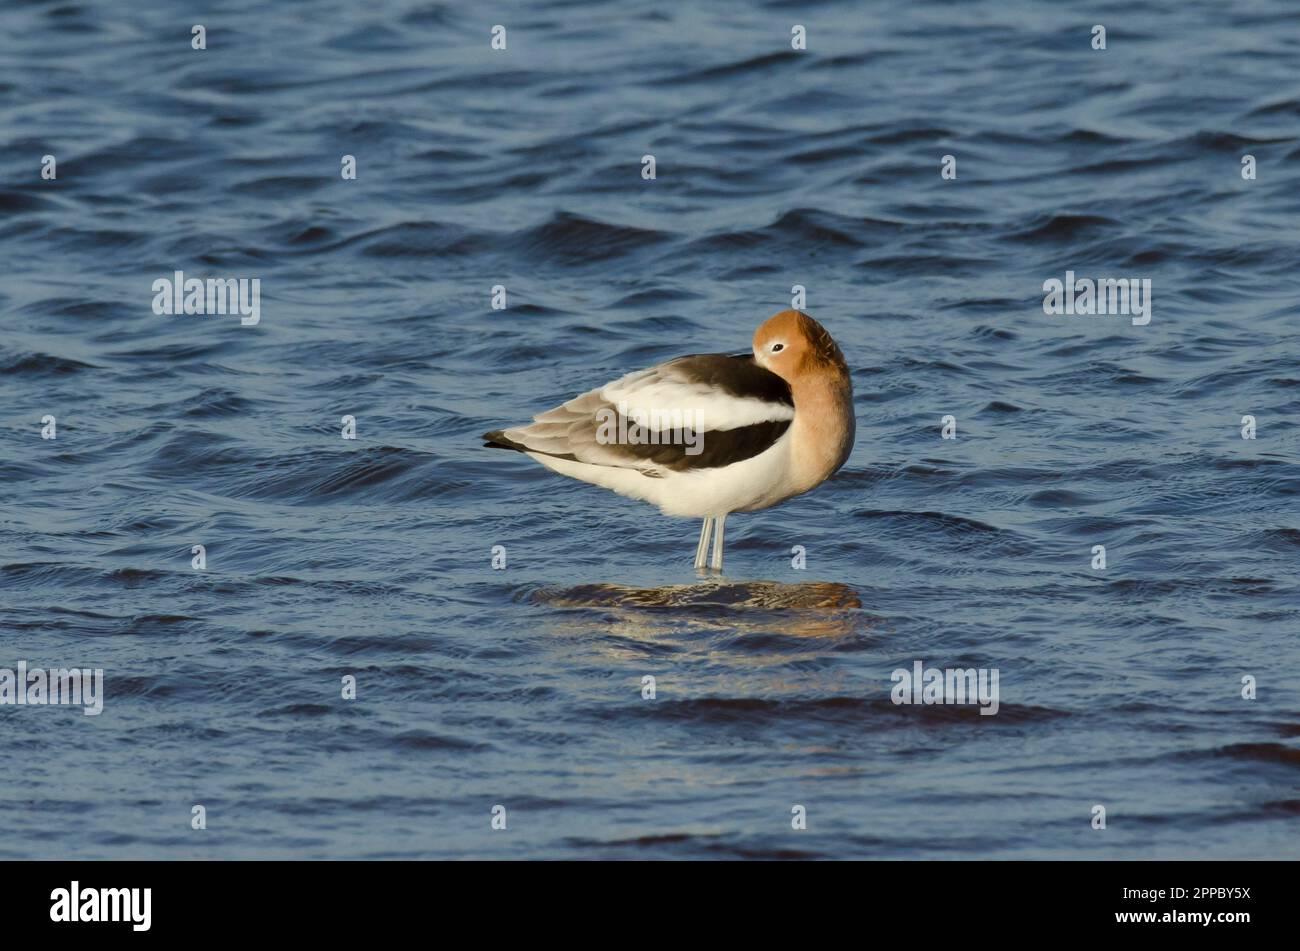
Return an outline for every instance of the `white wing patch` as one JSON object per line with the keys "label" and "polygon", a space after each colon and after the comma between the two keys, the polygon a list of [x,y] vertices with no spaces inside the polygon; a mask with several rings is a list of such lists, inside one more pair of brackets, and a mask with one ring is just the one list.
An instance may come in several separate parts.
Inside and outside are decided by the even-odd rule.
{"label": "white wing patch", "polygon": [[608,384],[599,391],[602,398],[628,415],[645,416],[642,424],[657,431],[673,424],[671,420],[694,419],[702,431],[728,430],[763,422],[794,419],[794,406],[748,397],[738,397],[718,388],[687,378],[671,362],[648,369],[634,372]]}

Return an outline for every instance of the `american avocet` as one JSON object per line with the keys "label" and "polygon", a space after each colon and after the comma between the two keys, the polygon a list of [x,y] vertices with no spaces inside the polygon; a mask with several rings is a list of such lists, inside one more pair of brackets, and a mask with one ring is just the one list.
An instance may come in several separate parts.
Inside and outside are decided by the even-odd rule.
{"label": "american avocet", "polygon": [[764,509],[820,485],[844,464],[853,446],[855,424],[850,376],[840,349],[821,325],[803,312],[787,309],[767,320],[754,334],[751,353],[689,355],[625,376],[535,417],[533,424],[485,433],[486,446],[521,451],[553,471],[658,505],[664,515],[703,518],[694,567],[704,568],[713,529],[711,568],[722,569],[725,519],[729,513]]}

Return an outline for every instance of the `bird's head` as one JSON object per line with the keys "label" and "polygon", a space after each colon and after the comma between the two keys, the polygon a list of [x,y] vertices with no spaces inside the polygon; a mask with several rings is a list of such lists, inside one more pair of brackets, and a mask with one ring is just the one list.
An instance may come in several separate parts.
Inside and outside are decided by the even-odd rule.
{"label": "bird's head", "polygon": [[835,370],[847,375],[847,368],[841,351],[824,327],[808,315],[796,310],[785,310],[768,319],[756,331],[753,340],[754,360],[761,366],[791,383],[806,373],[830,370]]}

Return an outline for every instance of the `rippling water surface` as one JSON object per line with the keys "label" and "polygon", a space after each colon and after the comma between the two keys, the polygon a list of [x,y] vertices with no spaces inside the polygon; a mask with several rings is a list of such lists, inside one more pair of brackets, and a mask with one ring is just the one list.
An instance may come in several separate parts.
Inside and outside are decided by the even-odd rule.
{"label": "rippling water surface", "polygon": [[[103,666],[108,697],[98,719],[67,708],[0,707],[0,857],[1298,857],[1300,798],[1298,419],[1300,408],[1300,10],[1291,2],[1022,3],[349,3],[209,5],[206,52],[190,49],[191,5],[22,0],[0,9],[0,665]],[[846,351],[856,392],[858,445],[834,481],[782,507],[729,520],[726,577],[699,579],[690,567],[698,527],[480,446],[479,437],[625,372],[681,353],[744,350],[758,322],[789,304],[792,284]],[[1066,273],[1151,279],[1152,321],[1044,315],[1042,282]],[[1000,670],[1001,710],[892,704],[890,672],[914,663]],[[262,320],[153,314],[151,282],[172,275],[260,278]],[[1107,50],[1089,48],[1092,24],[1107,25]],[[190,830],[192,805],[207,806],[208,830]],[[793,24],[807,27],[808,51],[789,48]],[[490,830],[493,805],[507,806],[508,830]],[[791,830],[792,805],[807,807],[808,830]],[[507,26],[507,51],[488,48],[496,24]],[[57,157],[57,180],[38,177],[44,154]],[[43,415],[57,417],[57,440],[39,438]],[[207,546],[207,570],[190,569],[194,544]],[[357,157],[357,180],[340,178],[342,155]],[[339,438],[343,415],[356,416],[358,439]],[[508,568],[491,570],[491,546],[506,546]],[[1107,830],[1090,828],[1093,805],[1107,806]],[[1258,179],[1242,180],[1242,155],[1256,156]],[[1257,417],[1258,439],[1241,439],[1242,416]],[[1244,674],[1258,678],[1258,699],[1240,697]],[[356,701],[339,699],[347,674],[359,681]]]}

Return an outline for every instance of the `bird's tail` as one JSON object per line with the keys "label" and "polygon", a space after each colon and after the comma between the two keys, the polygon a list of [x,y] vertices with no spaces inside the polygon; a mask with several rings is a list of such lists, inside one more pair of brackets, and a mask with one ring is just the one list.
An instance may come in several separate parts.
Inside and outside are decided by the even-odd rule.
{"label": "bird's tail", "polygon": [[526,447],[506,436],[504,430],[494,430],[483,434],[481,438],[485,441],[484,448],[497,448],[518,451],[525,451]]}

